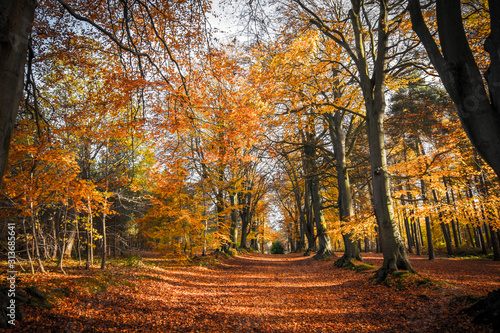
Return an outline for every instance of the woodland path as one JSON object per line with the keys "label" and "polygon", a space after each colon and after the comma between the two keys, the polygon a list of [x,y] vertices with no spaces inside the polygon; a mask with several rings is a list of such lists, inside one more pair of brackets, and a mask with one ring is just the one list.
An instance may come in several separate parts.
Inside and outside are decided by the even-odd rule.
{"label": "woodland path", "polygon": [[[298,254],[276,255],[247,254],[221,261],[215,267],[183,267],[151,268],[146,266],[127,268],[111,268],[106,274],[94,269],[91,274],[76,270],[66,277],[59,275],[59,286],[69,286],[77,280],[79,285],[86,281],[108,281],[100,292],[80,292],[63,299],[52,309],[34,311],[27,309],[27,317],[14,332],[30,332],[35,326],[45,332],[274,332],[486,332],[488,328],[472,325],[468,315],[458,313],[465,305],[449,306],[453,297],[467,294],[484,295],[489,291],[500,287],[500,264],[491,261],[439,259],[433,262],[414,256],[412,261],[416,269],[435,279],[443,279],[454,284],[411,286],[403,290],[371,283],[368,278],[373,272],[360,273],[334,268],[332,261],[319,261]],[[380,254],[365,254],[366,261],[381,265]],[[151,265],[156,259],[149,259]]]}

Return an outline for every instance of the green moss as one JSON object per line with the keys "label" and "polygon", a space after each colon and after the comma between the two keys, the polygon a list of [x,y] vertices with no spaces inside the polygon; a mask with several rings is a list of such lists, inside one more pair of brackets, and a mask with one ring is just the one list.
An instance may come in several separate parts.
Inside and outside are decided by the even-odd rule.
{"label": "green moss", "polygon": [[356,272],[357,273],[368,271],[376,269],[377,268],[373,265],[367,263],[361,262],[360,264],[356,264],[356,262],[352,260],[349,260],[343,264],[343,268],[346,270],[352,270]]}
{"label": "green moss", "polygon": [[361,263],[363,264],[355,265],[355,263],[352,269],[357,273],[358,273],[362,272],[376,269],[377,268],[373,265],[365,263]]}

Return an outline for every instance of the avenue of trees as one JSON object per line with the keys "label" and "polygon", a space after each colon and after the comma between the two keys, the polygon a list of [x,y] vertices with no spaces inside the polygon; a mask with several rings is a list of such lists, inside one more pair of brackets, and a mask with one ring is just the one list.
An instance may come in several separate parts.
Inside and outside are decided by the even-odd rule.
{"label": "avenue of trees", "polygon": [[44,271],[44,260],[56,258],[63,273],[65,258],[72,256],[88,267],[98,258],[105,269],[106,257],[138,249],[168,250],[184,256],[206,255],[208,251],[231,252],[241,248],[262,251],[279,238],[289,251],[313,253],[318,258],[344,253],[334,262],[339,268],[362,258],[363,251],[383,252],[384,264],[376,273],[379,282],[398,269],[414,272],[407,252],[434,257],[436,252],[450,256],[465,253],[493,253],[494,260],[500,260],[499,232],[500,118],[500,1],[336,0],[222,1],[220,6],[234,5],[246,29],[244,40],[219,38],[209,19],[214,13],[211,1],[113,0],[90,1],[70,0],[0,0],[0,234],[7,234],[7,223],[15,223],[18,255],[29,261],[31,271]]}

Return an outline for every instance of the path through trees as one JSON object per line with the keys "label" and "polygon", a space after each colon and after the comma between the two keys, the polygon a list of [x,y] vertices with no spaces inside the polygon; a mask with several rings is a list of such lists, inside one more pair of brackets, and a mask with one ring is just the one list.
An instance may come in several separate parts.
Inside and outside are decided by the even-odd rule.
{"label": "path through trees", "polygon": [[[416,269],[439,283],[429,283],[400,290],[382,285],[375,285],[368,281],[366,272],[357,273],[333,267],[332,262],[315,260],[298,254],[278,255],[248,254],[222,261],[215,266],[169,267],[160,268],[163,259],[143,258],[144,265],[124,267],[111,266],[107,271],[91,270],[76,270],[67,276],[52,273],[43,276],[37,275],[35,279],[47,279],[40,288],[68,288],[70,296],[63,298],[57,306],[51,309],[26,309],[27,315],[14,332],[29,331],[35,327],[39,330],[44,326],[54,331],[95,332],[127,331],[158,332],[394,332],[485,332],[488,328],[471,324],[471,318],[459,311],[465,307],[458,297],[466,295],[481,295],[500,286],[500,263],[476,260],[440,259],[431,262],[411,256]],[[378,266],[383,262],[381,254],[366,254],[364,259]],[[58,286],[52,286],[50,282],[55,280],[53,275],[58,275]]]}

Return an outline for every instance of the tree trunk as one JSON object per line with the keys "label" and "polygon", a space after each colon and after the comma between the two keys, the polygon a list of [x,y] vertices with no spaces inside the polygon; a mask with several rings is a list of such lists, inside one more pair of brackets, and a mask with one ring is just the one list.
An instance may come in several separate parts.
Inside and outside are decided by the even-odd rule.
{"label": "tree trunk", "polygon": [[491,32],[485,43],[485,49],[490,55],[490,66],[485,76],[488,83],[489,97],[486,91],[480,71],[476,63],[468,42],[463,26],[460,0],[436,0],[436,14],[440,43],[440,49],[428,30],[421,11],[419,0],[409,0],[409,7],[413,29],[417,34],[422,42],[447,91],[457,107],[458,115],[465,130],[470,140],[479,153],[499,177],[500,172],[500,89],[498,84],[500,77],[500,0],[489,0]]}
{"label": "tree trunk", "polygon": [[372,176],[374,207],[380,233],[381,249],[384,257],[384,261],[382,266],[377,273],[377,280],[380,282],[384,280],[388,274],[396,271],[402,269],[415,272],[408,259],[404,243],[401,236],[394,214],[392,201],[390,191],[390,185],[389,176],[387,168],[386,154],[383,133],[383,111],[386,105],[382,96],[372,107],[370,111],[367,106],[367,110],[370,115],[368,122],[368,139],[370,147],[370,156]]}
{"label": "tree trunk", "polygon": [[435,254],[433,244],[432,232],[430,218],[429,216],[425,217],[426,228],[428,245],[428,252],[429,260],[434,260],[435,258]]}
{"label": "tree trunk", "polygon": [[[445,242],[447,250],[448,256],[453,256],[454,253],[453,253],[451,237],[449,232],[449,228],[448,228],[446,223],[442,222],[440,224]],[[441,211],[439,214],[439,218],[442,220],[443,217]]]}
{"label": "tree trunk", "polygon": [[59,261],[58,266],[61,272],[65,275],[66,275],[66,272],[64,270],[63,263],[65,250],[66,244],[67,227],[67,223],[65,221],[64,226],[64,230],[63,235],[61,238],[61,244],[59,256]]}
{"label": "tree trunk", "polygon": [[101,255],[102,259],[101,264],[101,269],[105,269],[106,265],[106,254],[107,242],[106,223],[106,219],[107,215],[108,214],[104,213],[102,219],[102,226],[103,230],[102,239],[102,248]]}
{"label": "tree trunk", "polygon": [[251,221],[251,209],[250,204],[251,206],[252,193],[251,195],[252,187],[251,183],[245,186],[247,193],[238,193],[238,202],[242,204],[242,208],[240,209],[241,227],[241,232],[240,247],[247,250],[247,236],[249,232],[248,228]]}
{"label": "tree trunk", "polygon": [[316,248],[315,243],[316,242],[315,238],[313,221],[312,212],[310,201],[310,191],[311,187],[310,184],[310,180],[306,179],[305,182],[304,206],[303,210],[305,215],[305,232],[308,244],[306,251],[306,255],[310,251],[314,250]]}
{"label": "tree trunk", "polygon": [[[439,215],[440,225],[441,227],[447,250],[448,256],[452,256],[453,252],[451,238],[447,225],[443,220],[443,214],[440,210]],[[436,190],[433,189],[432,192],[433,198],[436,205],[439,201]]]}
{"label": "tree trunk", "polygon": [[[70,258],[71,258],[71,254],[74,244],[76,236],[76,226],[72,223],[70,223],[70,227],[68,233],[68,237],[66,245],[64,252],[64,256]],[[68,223],[66,220],[65,223]]]}
{"label": "tree trunk", "polygon": [[388,173],[384,135],[385,92],[387,41],[388,1],[384,0],[379,2],[380,15],[378,19],[376,60],[373,66],[373,74],[371,78],[368,74],[368,65],[363,43],[361,15],[362,0],[352,0],[353,8],[349,11],[355,37],[358,70],[360,74],[360,81],[366,109],[371,170],[374,206],[375,213],[380,234],[381,248],[384,259],[382,267],[377,271],[377,282],[383,281],[389,273],[402,269],[415,272],[408,259],[407,253],[395,218],[390,190],[390,177]]}
{"label": "tree trunk", "polygon": [[500,243],[499,241],[497,232],[495,232],[492,228],[491,230],[491,238],[493,250],[494,259],[492,260],[496,261],[500,261]]}
{"label": "tree trunk", "polygon": [[406,232],[407,239],[408,245],[408,251],[409,253],[413,253],[413,249],[412,251],[413,245],[413,240],[409,222],[407,217],[405,215],[404,220],[404,224]]}
{"label": "tree trunk", "polygon": [[297,206],[299,218],[297,229],[298,227],[299,231],[298,229],[299,236],[299,240],[296,247],[296,251],[299,252],[303,251],[305,246],[305,220],[303,211],[301,205],[300,201],[299,204],[298,208]]}
{"label": "tree trunk", "polygon": [[238,210],[236,207],[238,203],[236,194],[230,194],[230,203],[233,208],[230,215],[231,219],[230,234],[230,241],[232,249],[237,247],[238,230],[237,228],[238,220]]}
{"label": "tree trunk", "polygon": [[468,234],[472,247],[473,247],[477,246],[475,244],[475,237],[473,237],[473,235],[471,231],[470,226],[468,223],[466,226]]}
{"label": "tree trunk", "polygon": [[32,257],[30,253],[29,241],[27,236],[26,225],[26,221],[24,216],[23,219],[23,223],[22,221],[23,226],[23,230],[26,240],[26,251],[30,266],[31,272],[33,274],[35,273],[33,263]]}
{"label": "tree trunk", "polygon": [[[52,260],[56,260],[58,257],[58,247],[59,249],[58,242],[58,231],[56,227],[56,226],[60,225],[60,216],[57,218],[57,222],[54,215],[51,219],[52,224],[51,222],[52,231],[53,235],[52,234],[53,240],[53,249],[51,257]],[[59,214],[60,215],[60,211]]]}
{"label": "tree trunk", "polygon": [[26,61],[28,48],[28,39],[33,21],[36,4],[36,0],[0,0],[0,186],[2,185],[4,173],[6,169],[11,138],[20,102],[22,97],[24,82],[24,69]]}
{"label": "tree trunk", "polygon": [[320,195],[319,192],[319,178],[317,175],[313,177],[311,193],[312,197],[312,203],[317,234],[318,244],[318,250],[315,256],[317,258],[327,255],[333,255],[334,253],[331,245],[331,241],[330,237],[327,232],[326,225],[323,212],[322,212]]}
{"label": "tree trunk", "polygon": [[484,237],[481,226],[478,226],[477,229],[477,231],[481,245],[481,249],[483,254],[487,254],[487,250]]}
{"label": "tree trunk", "polygon": [[76,223],[77,247],[78,260],[79,262],[78,267],[80,268],[82,265],[81,248],[81,240],[80,236],[79,223],[77,219]]}
{"label": "tree trunk", "polygon": [[85,269],[90,269],[90,263],[91,259],[90,250],[90,233],[87,229],[86,232],[86,262]]}
{"label": "tree trunk", "polygon": [[416,253],[417,255],[421,255],[421,251],[420,242],[418,238],[418,235],[417,226],[416,222],[412,222],[412,227],[414,236],[414,241],[416,248]]}
{"label": "tree trunk", "polygon": [[333,254],[330,237],[327,233],[321,201],[320,191],[319,174],[318,174],[316,146],[317,143],[313,119],[311,115],[308,115],[307,122],[307,126],[305,131],[301,132],[303,139],[303,153],[302,157],[306,181],[306,200],[307,198],[307,190],[308,188],[311,201],[312,213],[313,220],[316,227],[316,234],[318,242],[318,249],[315,257],[318,258],[324,255],[329,255]]}
{"label": "tree trunk", "polygon": [[[449,213],[452,215],[451,222],[452,229],[455,246],[455,248],[459,249],[459,243],[458,236],[453,217],[453,213]],[[448,188],[448,184],[446,178],[447,177],[443,177],[443,183],[445,187],[446,191],[446,197],[447,203],[450,207],[452,203],[453,202],[451,202]]]}
{"label": "tree trunk", "polygon": [[[348,221],[348,219],[354,216],[354,211],[352,198],[352,194],[347,167],[345,141],[346,140],[342,123],[342,116],[340,112],[336,112],[333,117],[330,113],[327,117],[329,121],[330,133],[331,138],[334,143],[334,153],[336,162],[339,204],[339,217],[342,224]],[[353,234],[349,232],[343,232],[342,236],[344,244],[344,255],[335,262],[335,266],[340,267],[344,266],[353,260],[357,260],[362,261],[361,253],[353,240]]]}
{"label": "tree trunk", "polygon": [[[484,233],[486,237],[486,244],[488,249],[492,247],[491,234],[490,229],[488,224],[484,223],[483,225],[484,231]],[[486,218],[484,214],[484,209],[482,211],[483,213],[483,217],[485,221],[486,219]]]}

